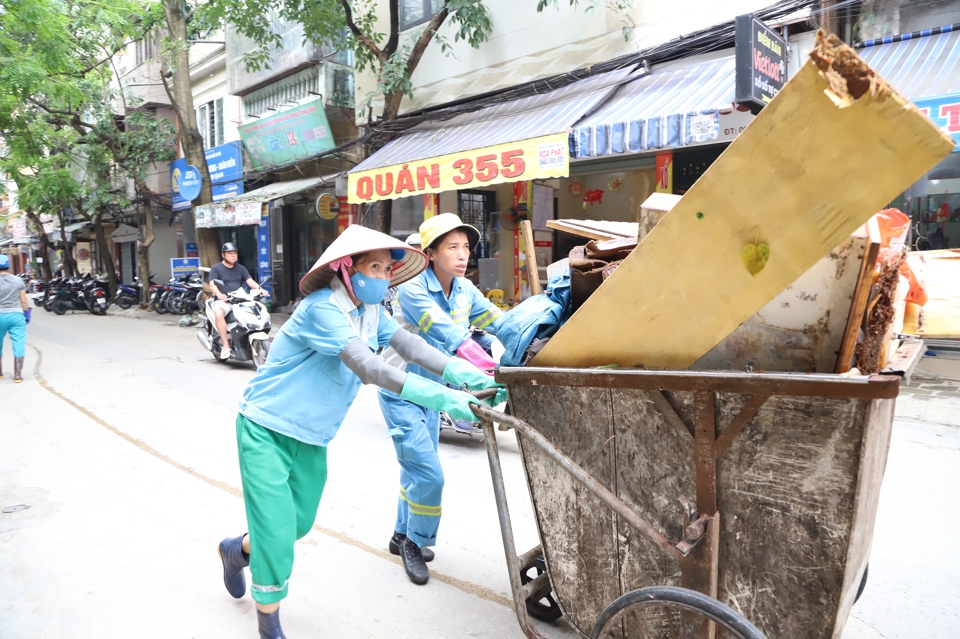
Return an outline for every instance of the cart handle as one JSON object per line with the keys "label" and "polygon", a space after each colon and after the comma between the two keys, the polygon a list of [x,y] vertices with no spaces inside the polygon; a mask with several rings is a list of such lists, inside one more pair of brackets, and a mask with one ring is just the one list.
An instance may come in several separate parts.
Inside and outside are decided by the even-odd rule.
{"label": "cart handle", "polygon": [[474,415],[492,422],[505,424],[511,427],[550,456],[569,474],[608,506],[619,516],[653,543],[669,556],[679,563],[686,554],[677,549],[667,538],[654,528],[631,508],[580,466],[554,446],[535,428],[516,418],[491,409],[485,406],[471,405]]}

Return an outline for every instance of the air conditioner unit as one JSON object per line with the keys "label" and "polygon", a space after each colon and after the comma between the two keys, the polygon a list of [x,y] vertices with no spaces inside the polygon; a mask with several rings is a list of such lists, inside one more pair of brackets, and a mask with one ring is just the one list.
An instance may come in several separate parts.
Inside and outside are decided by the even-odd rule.
{"label": "air conditioner unit", "polygon": [[323,97],[324,105],[341,107],[355,109],[354,82],[354,71],[352,67],[325,61],[321,66]]}

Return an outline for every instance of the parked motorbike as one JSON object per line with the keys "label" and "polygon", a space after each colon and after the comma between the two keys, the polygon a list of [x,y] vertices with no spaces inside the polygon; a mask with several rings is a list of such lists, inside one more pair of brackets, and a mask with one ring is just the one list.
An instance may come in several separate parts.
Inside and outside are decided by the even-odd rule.
{"label": "parked motorbike", "polygon": [[68,280],[65,286],[57,289],[49,303],[54,313],[61,316],[68,311],[85,310],[95,315],[105,315],[109,306],[106,282],[87,276],[80,278]]}
{"label": "parked motorbike", "polygon": [[[260,294],[259,290],[248,292],[241,289],[227,294],[227,302],[233,307],[225,317],[231,353],[230,358],[242,361],[252,361],[257,368],[265,363],[270,347],[268,335],[271,329],[271,319],[266,305],[256,300]],[[205,303],[203,328],[199,329],[197,333],[198,340],[205,349],[211,352],[216,360],[221,362],[228,361],[220,357],[222,349],[221,339],[216,327],[216,317],[213,309],[214,299],[210,299]],[[222,280],[212,280],[220,290],[225,286]],[[269,281],[269,276],[262,283]]]}

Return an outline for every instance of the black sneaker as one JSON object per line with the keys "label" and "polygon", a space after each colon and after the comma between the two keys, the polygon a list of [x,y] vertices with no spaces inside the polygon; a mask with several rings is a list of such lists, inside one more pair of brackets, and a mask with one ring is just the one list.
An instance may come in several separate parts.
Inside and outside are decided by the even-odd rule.
{"label": "black sneaker", "polygon": [[[388,545],[389,552],[394,555],[400,556],[400,546],[406,538],[405,534],[397,532],[395,532],[391,538]],[[421,552],[424,562],[431,562],[435,557],[434,552],[429,548],[421,548]]]}
{"label": "black sneaker", "polygon": [[429,579],[429,572],[420,549],[414,542],[407,538],[401,546],[401,556],[405,570],[409,578],[414,584],[421,585],[426,584]]}

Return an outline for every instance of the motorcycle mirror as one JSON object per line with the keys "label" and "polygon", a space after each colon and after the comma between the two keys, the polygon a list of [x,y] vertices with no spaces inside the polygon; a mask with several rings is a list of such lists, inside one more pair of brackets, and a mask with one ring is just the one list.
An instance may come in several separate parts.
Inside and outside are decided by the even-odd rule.
{"label": "motorcycle mirror", "polygon": [[220,279],[215,279],[211,282],[216,285],[218,289],[223,289],[221,288],[225,286],[225,283]]}
{"label": "motorcycle mirror", "polygon": [[273,276],[269,275],[267,276],[261,280],[260,284],[262,285],[267,283],[271,281],[272,277]]}

